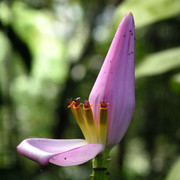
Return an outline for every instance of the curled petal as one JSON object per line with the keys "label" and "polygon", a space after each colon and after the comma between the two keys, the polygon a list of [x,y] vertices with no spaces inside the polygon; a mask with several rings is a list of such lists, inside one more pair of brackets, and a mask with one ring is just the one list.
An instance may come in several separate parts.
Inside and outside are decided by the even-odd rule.
{"label": "curled petal", "polygon": [[108,110],[108,123],[107,138],[107,142],[106,146],[110,148],[114,146],[121,140],[125,133],[127,129],[133,114],[135,103],[135,90],[134,65],[134,38],[135,33],[134,22],[132,13],[127,13],[123,19],[116,33],[109,50],[102,67],[98,76],[91,92],[89,98],[90,103],[93,104],[92,109],[94,114],[94,118],[98,126],[99,118],[99,103],[104,100],[109,103]]}
{"label": "curled petal", "polygon": [[[90,144],[88,145],[86,141],[81,139],[68,139],[70,140],[62,139],[62,140],[38,138],[30,138],[32,139],[27,139],[23,141],[18,145],[17,150],[20,154],[30,159],[43,165],[47,165],[50,162],[59,165],[63,166],[67,166],[79,164],[83,163],[94,157],[98,154],[104,150],[104,149],[103,145],[97,143],[95,144]],[[82,150],[88,149],[85,147],[89,147],[92,151],[89,154]],[[61,158],[64,157],[69,157],[66,162],[66,160],[63,164],[64,159]],[[80,151],[79,155],[82,155],[79,158],[78,153]],[[86,154],[81,154],[84,152]],[[73,153],[75,154],[73,157]],[[74,158],[75,160],[72,159]],[[69,152],[69,156],[68,155]]]}
{"label": "curled petal", "polygon": [[85,140],[78,139],[70,140],[66,140],[64,139],[62,140],[38,138],[32,138],[30,139],[26,139],[19,144],[17,148],[17,151],[22,155],[43,165],[47,165],[48,163],[50,158],[58,154],[72,149],[78,147],[88,144],[87,143]]}

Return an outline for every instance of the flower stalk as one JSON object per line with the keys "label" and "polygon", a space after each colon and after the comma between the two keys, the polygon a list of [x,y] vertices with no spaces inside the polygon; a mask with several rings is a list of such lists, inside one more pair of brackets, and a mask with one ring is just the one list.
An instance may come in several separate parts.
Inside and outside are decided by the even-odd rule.
{"label": "flower stalk", "polygon": [[92,174],[89,176],[91,176],[91,180],[108,180],[109,176],[110,173],[109,173],[108,169],[109,163],[111,159],[109,156],[110,149],[109,151],[109,149],[105,149],[107,150],[103,153],[105,154],[99,155],[97,155],[92,161]]}

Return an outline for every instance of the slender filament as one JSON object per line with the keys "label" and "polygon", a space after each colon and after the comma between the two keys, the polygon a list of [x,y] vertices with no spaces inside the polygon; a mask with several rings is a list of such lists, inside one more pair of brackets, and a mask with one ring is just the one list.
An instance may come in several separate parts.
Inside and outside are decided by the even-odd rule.
{"label": "slender filament", "polygon": [[99,118],[99,142],[104,145],[106,145],[107,135],[107,127],[108,111],[108,103],[106,107],[102,107],[100,103]]}
{"label": "slender filament", "polygon": [[83,107],[84,112],[87,123],[89,130],[89,131],[91,135],[92,142],[98,142],[98,131],[96,125],[94,121],[93,113],[91,107],[93,105],[89,105],[91,106],[87,108],[84,106]]}

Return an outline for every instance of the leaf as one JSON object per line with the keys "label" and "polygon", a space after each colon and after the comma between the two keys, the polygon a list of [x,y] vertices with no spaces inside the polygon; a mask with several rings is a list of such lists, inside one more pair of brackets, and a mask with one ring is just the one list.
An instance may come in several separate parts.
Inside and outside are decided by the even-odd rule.
{"label": "leaf", "polygon": [[177,74],[173,76],[173,78],[174,82],[175,82],[180,85],[180,73],[177,73]]}
{"label": "leaf", "polygon": [[172,88],[174,92],[179,93],[180,93],[180,73],[176,73],[178,74],[173,75],[170,80],[170,82],[171,88]]}
{"label": "leaf", "polygon": [[136,70],[136,78],[142,77],[145,76],[150,76],[159,74],[164,73],[173,69],[176,68],[180,67],[180,47],[176,48],[170,49],[156,53],[149,55],[146,57],[144,59],[137,67]]}
{"label": "leaf", "polygon": [[126,0],[126,1],[119,5],[115,14],[115,23],[118,25],[120,21],[124,15],[125,14],[130,11],[134,14],[135,22],[137,28],[150,24],[154,23],[158,21],[172,17],[178,15],[180,12],[180,1],[178,0],[133,0]]}
{"label": "leaf", "polygon": [[175,162],[170,170],[166,179],[167,180],[179,180],[180,178],[180,170],[179,172],[180,166],[180,158],[178,158]]}
{"label": "leaf", "polygon": [[67,75],[68,69],[68,64],[66,60],[67,55],[66,54],[66,44],[61,39],[56,36],[52,27],[54,22],[52,17],[47,14],[49,13],[43,13],[43,11],[39,11],[28,7],[22,2],[14,2],[12,9],[12,13],[15,20],[11,22],[14,30],[22,40],[26,43],[30,50],[32,54],[33,58],[32,71],[33,76],[40,80],[49,81],[49,80],[55,83],[63,83]]}

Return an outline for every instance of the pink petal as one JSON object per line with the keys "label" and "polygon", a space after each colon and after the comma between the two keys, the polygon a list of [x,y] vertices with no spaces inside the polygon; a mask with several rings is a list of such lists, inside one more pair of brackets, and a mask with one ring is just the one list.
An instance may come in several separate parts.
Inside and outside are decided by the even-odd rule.
{"label": "pink petal", "polygon": [[81,164],[86,162],[92,159],[98,155],[98,154],[103,152],[105,148],[102,144],[98,143],[93,143],[95,144],[89,144],[76,148],[60,154],[56,156],[54,156],[48,161],[50,162],[57,165],[62,166],[71,166]]}
{"label": "pink petal", "polygon": [[85,162],[95,157],[99,153],[104,151],[104,146],[101,144],[97,143],[93,144],[87,144],[86,140],[79,139],[61,140],[51,139],[37,138],[33,138],[31,139],[27,139],[23,141],[18,145],[17,150],[20,154],[30,159],[43,165],[47,165],[49,162],[62,166],[70,166],[80,164]]}
{"label": "pink petal", "polygon": [[134,73],[134,43],[135,33],[134,22],[132,13],[127,13],[123,19],[116,33],[102,67],[95,83],[89,97],[90,103],[94,105],[92,107],[96,123],[98,126],[99,112],[99,104],[102,100],[106,100],[109,104],[108,109],[108,128],[107,143],[107,147],[113,147],[121,140],[125,133],[128,127],[132,117],[134,109],[135,103],[135,87],[134,82],[135,84]]}
{"label": "pink petal", "polygon": [[80,139],[64,140],[66,139],[61,140],[51,139],[37,138],[33,138],[31,139],[27,139],[21,142],[17,147],[17,151],[22,155],[26,157],[43,165],[47,165],[48,163],[50,158],[60,153],[82,146],[87,144],[88,143],[84,140]]}

